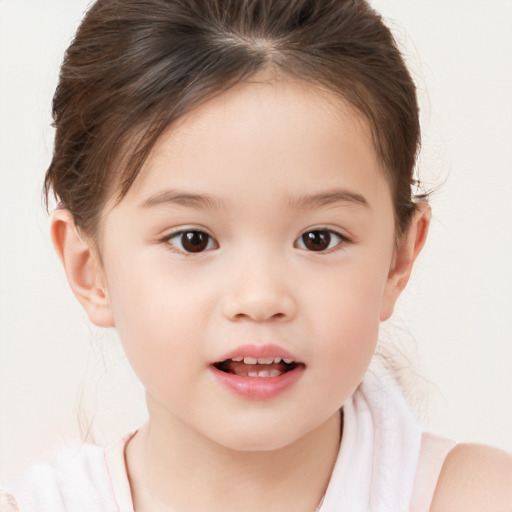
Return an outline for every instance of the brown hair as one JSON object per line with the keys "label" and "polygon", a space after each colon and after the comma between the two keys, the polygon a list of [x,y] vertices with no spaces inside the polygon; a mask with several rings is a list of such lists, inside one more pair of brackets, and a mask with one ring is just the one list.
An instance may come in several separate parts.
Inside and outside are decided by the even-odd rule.
{"label": "brown hair", "polygon": [[265,69],[310,82],[333,91],[351,104],[369,123],[377,153],[382,162],[392,188],[398,234],[406,230],[415,206],[411,192],[412,178],[420,137],[418,110],[415,87],[391,33],[377,13],[363,0],[97,0],[87,13],[66,53],[53,103],[53,114],[56,134],[53,158],[45,179],[46,202],[51,190],[64,207],[70,210],[78,226],[91,235],[95,233],[102,208],[115,186],[121,199],[132,184],[154,144],[166,127],[202,102]]}

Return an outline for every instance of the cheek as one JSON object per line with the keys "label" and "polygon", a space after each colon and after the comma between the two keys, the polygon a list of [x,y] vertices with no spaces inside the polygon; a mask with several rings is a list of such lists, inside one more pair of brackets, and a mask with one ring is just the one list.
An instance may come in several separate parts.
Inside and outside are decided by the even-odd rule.
{"label": "cheek", "polygon": [[339,324],[340,322],[355,326],[367,323],[379,323],[379,313],[386,286],[389,268],[385,256],[381,262],[377,259],[368,259],[357,254],[347,263],[341,262],[338,267],[333,267],[322,275],[318,273],[311,273],[312,279],[304,288],[309,291],[309,305],[317,310],[317,314],[325,318],[325,323]]}
{"label": "cheek", "polygon": [[335,307],[324,308],[324,313],[319,315],[319,325],[323,326],[323,332],[318,334],[324,338],[324,343],[316,345],[313,360],[316,369],[315,376],[320,386],[324,389],[325,396],[339,407],[353,393],[363,377],[373,357],[378,337],[379,323],[376,315],[369,316],[365,308],[350,299],[338,301]]}
{"label": "cheek", "polygon": [[316,351],[320,350],[327,361],[332,360],[334,364],[342,365],[349,374],[353,371],[358,373],[365,369],[371,358],[377,341],[380,322],[380,313],[382,300],[386,282],[387,273],[385,265],[376,265],[374,261],[372,266],[368,266],[366,261],[341,271],[338,276],[315,283],[316,292],[312,294],[309,301],[310,307],[315,313],[309,317],[316,323],[318,333],[326,342],[315,346]]}
{"label": "cheek", "polygon": [[374,312],[370,314],[368,308],[368,302],[360,302],[344,297],[333,304],[326,307],[319,313],[317,321],[322,331],[321,336],[327,341],[322,348],[323,355],[327,360],[331,359],[336,364],[341,364],[348,369],[352,368],[357,372],[360,365],[365,366],[372,356],[377,341],[379,328],[378,307],[373,308]]}
{"label": "cheek", "polygon": [[171,399],[180,402],[183,393],[179,392],[185,386],[191,388],[195,384],[189,380],[202,361],[198,356],[199,350],[193,327],[187,329],[187,323],[183,317],[178,317],[167,312],[160,312],[157,304],[151,307],[152,301],[144,304],[125,304],[120,305],[123,310],[123,321],[118,327],[119,336],[127,358],[133,370],[148,393],[159,401]]}
{"label": "cheek", "polygon": [[[142,376],[157,370],[159,361],[172,361],[176,355],[177,345],[175,338],[176,330],[175,319],[170,314],[176,307],[171,293],[171,289],[162,282],[155,284],[150,271],[127,272],[125,268],[119,268],[110,274],[109,289],[112,312],[115,320],[116,328],[127,356],[133,368],[142,380]],[[170,379],[175,372],[169,372]]]}
{"label": "cheek", "polygon": [[125,262],[123,267],[118,266],[110,275],[109,286],[111,293],[111,304],[117,330],[128,359],[135,372],[148,391],[151,391],[153,386],[168,390],[177,389],[188,379],[194,369],[206,364],[204,357],[204,334],[211,304],[208,294],[201,294],[195,287],[198,283],[190,282],[181,272],[169,272],[168,268],[161,269],[157,261],[149,265]]}

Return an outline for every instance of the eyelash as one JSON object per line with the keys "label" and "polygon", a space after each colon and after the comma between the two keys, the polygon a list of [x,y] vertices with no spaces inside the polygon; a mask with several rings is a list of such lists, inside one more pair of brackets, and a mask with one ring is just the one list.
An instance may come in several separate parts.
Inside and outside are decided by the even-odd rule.
{"label": "eyelash", "polygon": [[[213,237],[204,231],[197,229],[182,229],[164,237],[161,241],[169,246],[172,250],[188,256],[201,253],[219,248],[219,244],[215,241]],[[305,251],[326,254],[336,250],[341,244],[345,244],[351,242],[348,238],[331,229],[325,228],[317,228],[303,232],[294,243],[294,247]],[[196,243],[198,250],[187,250],[184,245],[185,239],[183,238],[187,236],[188,242]],[[314,244],[327,243],[327,247],[315,249],[307,246],[308,242]],[[179,240],[179,247],[172,240]]]}
{"label": "eyelash", "polygon": [[[182,229],[164,237],[161,241],[167,244],[172,250],[188,256],[189,255],[199,254],[203,252],[215,249],[219,247],[217,242],[206,232],[198,229]],[[191,242],[193,237],[206,237],[206,245],[198,251],[190,250],[186,250],[183,244],[185,235],[193,235],[187,238]],[[172,243],[173,239],[179,239],[181,247],[177,247],[175,243]],[[214,247],[210,247],[213,243]]]}
{"label": "eyelash", "polygon": [[[325,228],[317,228],[315,229],[310,229],[302,233],[294,243],[294,247],[310,252],[316,252],[322,254],[327,254],[334,251],[339,248],[340,245],[349,243],[350,241],[347,237],[331,229]],[[314,238],[319,237],[325,239],[322,241],[327,242],[327,247],[316,250],[307,247],[307,241],[315,243]],[[309,234],[309,238],[304,238],[308,236]],[[302,242],[302,248],[300,245]]]}

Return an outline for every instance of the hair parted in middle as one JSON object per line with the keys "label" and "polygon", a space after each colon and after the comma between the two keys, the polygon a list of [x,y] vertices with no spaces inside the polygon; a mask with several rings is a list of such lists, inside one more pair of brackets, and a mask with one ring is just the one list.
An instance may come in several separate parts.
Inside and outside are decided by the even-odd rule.
{"label": "hair parted in middle", "polygon": [[391,32],[365,0],[97,0],[88,11],[65,55],[53,104],[53,114],[56,133],[53,158],[45,178],[46,199],[52,191],[62,206],[70,210],[78,227],[94,238],[104,204],[112,195],[121,199],[132,185],[155,143],[167,127],[205,101],[260,73],[275,78],[292,77],[336,94],[360,114],[370,127],[376,152],[389,181],[393,196],[397,233],[405,232],[415,207],[411,188],[420,135],[416,89]]}

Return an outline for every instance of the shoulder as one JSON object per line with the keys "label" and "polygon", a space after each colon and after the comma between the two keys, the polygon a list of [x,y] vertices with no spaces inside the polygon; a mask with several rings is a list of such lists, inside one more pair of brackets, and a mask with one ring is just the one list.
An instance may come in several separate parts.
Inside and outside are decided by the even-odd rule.
{"label": "shoulder", "polygon": [[431,512],[480,512],[484,511],[495,512],[512,512],[512,455],[500,450],[486,446],[473,444],[459,444],[447,456],[438,481],[431,508]]}

